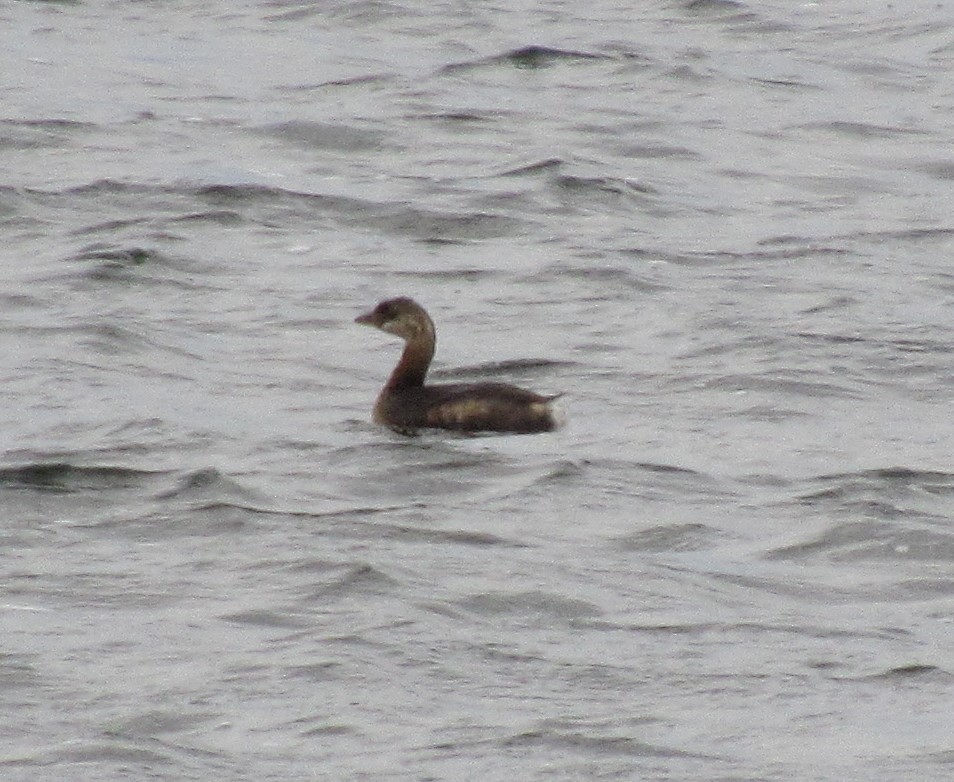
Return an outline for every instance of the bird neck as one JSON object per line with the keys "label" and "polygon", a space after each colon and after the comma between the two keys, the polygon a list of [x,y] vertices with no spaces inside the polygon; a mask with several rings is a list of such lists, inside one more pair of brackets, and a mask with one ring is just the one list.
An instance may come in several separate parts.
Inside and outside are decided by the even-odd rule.
{"label": "bird neck", "polygon": [[403,388],[420,387],[424,385],[425,378],[434,354],[436,345],[436,340],[432,329],[427,329],[421,334],[407,341],[400,359],[387,382],[386,388]]}

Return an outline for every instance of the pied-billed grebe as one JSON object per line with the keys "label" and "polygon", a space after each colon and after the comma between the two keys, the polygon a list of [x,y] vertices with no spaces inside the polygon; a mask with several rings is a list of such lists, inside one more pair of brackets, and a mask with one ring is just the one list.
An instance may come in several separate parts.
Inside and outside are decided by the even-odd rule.
{"label": "pied-billed grebe", "polygon": [[551,404],[557,396],[543,396],[511,385],[495,383],[424,385],[425,377],[435,351],[436,337],[433,322],[425,310],[411,298],[401,297],[380,302],[371,312],[355,318],[357,323],[370,325],[402,338],[406,343],[402,356],[376,401],[373,411],[373,420],[401,432],[412,432],[420,428],[439,428],[467,432],[489,431],[519,433],[545,432],[556,428],[557,422]]}

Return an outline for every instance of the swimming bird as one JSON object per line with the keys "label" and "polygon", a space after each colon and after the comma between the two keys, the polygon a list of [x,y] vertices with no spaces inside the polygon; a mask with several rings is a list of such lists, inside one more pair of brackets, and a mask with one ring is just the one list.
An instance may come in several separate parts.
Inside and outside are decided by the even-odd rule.
{"label": "swimming bird", "polygon": [[373,420],[402,433],[413,433],[420,428],[437,428],[470,433],[483,432],[533,433],[551,431],[559,425],[551,403],[561,395],[545,396],[508,384],[491,382],[425,385],[425,378],[436,349],[436,331],[432,320],[423,307],[409,297],[399,297],[382,301],[371,311],[354,319],[358,323],[372,326],[403,339],[406,343],[401,357],[376,401],[373,410]]}

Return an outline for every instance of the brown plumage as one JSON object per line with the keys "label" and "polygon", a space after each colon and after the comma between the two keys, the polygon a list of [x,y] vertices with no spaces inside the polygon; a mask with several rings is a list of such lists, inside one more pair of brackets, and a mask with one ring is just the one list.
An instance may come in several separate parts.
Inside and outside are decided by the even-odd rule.
{"label": "brown plumage", "polygon": [[372,326],[405,339],[405,348],[398,363],[380,394],[373,409],[373,420],[402,432],[412,432],[421,428],[437,428],[468,432],[492,431],[499,432],[528,433],[549,431],[557,427],[551,404],[556,396],[544,396],[508,384],[490,383],[424,385],[425,378],[435,351],[436,335],[433,323],[425,310],[411,298],[401,297],[380,302],[371,312],[356,318],[356,322]]}

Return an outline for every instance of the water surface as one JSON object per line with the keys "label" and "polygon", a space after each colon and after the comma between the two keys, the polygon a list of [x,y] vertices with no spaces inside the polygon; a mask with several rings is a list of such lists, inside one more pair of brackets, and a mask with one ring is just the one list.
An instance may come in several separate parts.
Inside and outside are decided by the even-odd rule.
{"label": "water surface", "polygon": [[[949,722],[954,683],[954,430],[954,355],[952,29],[938,5],[709,3],[525,5],[503,8],[404,3],[8,3],[0,5],[0,169],[2,396],[0,407],[0,627],[0,770],[10,780],[210,779],[949,779],[954,751]],[[370,407],[400,348],[391,338],[353,326],[353,316],[392,295],[413,295],[438,323],[437,380],[500,379],[563,396],[567,427],[534,437],[397,436],[370,423]]]}

